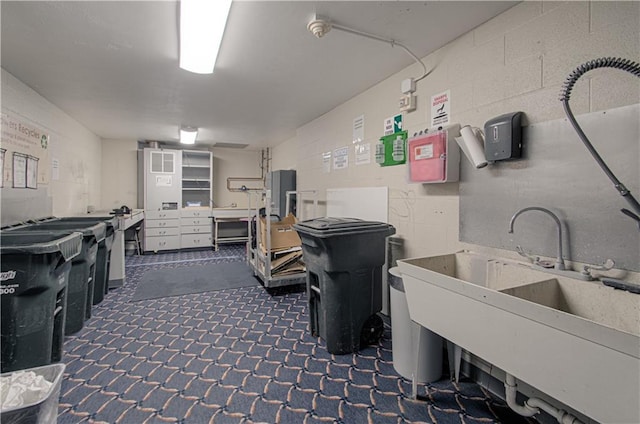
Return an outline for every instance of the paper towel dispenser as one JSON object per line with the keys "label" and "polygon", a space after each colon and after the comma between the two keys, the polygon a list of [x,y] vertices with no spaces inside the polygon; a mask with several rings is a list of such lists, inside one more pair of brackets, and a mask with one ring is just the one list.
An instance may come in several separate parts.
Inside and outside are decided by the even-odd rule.
{"label": "paper towel dispenser", "polygon": [[515,112],[498,116],[486,122],[484,126],[485,142],[485,156],[488,161],[493,162],[503,160],[508,160],[520,158],[522,153],[522,112]]}

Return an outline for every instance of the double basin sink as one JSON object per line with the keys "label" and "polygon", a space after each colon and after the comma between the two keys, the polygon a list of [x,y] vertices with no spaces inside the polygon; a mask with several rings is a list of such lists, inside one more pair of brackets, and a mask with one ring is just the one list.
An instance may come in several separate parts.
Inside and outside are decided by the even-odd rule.
{"label": "double basin sink", "polygon": [[398,264],[402,274],[411,319],[459,346],[588,417],[603,423],[640,423],[640,295],[607,287],[598,281],[583,281],[534,269],[528,264],[484,256],[468,251],[439,256],[400,260]]}

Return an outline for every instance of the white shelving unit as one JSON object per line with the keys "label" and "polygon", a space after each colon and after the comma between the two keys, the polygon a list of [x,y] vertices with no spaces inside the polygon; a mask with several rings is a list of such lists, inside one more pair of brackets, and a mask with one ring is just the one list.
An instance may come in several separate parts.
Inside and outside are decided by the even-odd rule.
{"label": "white shelving unit", "polygon": [[210,151],[182,150],[182,175],[181,184],[182,206],[180,214],[180,235],[182,248],[200,248],[213,246],[211,210],[212,202],[212,155]]}
{"label": "white shelving unit", "polygon": [[182,157],[181,183],[182,199],[182,208],[196,207],[207,208],[211,209],[212,201],[212,156],[210,151],[182,150]]}

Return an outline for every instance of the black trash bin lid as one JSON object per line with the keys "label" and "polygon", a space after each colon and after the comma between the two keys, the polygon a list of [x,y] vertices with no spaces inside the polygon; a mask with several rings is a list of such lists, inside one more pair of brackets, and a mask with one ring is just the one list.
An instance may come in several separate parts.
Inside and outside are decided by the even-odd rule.
{"label": "black trash bin lid", "polygon": [[385,236],[395,234],[395,228],[389,224],[382,222],[372,221],[368,221],[356,218],[340,217],[322,217],[303,221],[294,225],[295,229],[302,234],[306,234],[317,237],[328,237],[344,235],[349,235],[366,233],[385,232]]}
{"label": "black trash bin lid", "polygon": [[15,227],[5,230],[9,232],[14,231],[19,232],[42,231],[63,231],[68,230],[81,232],[85,238],[94,237],[98,243],[105,239],[106,235],[106,224],[103,222],[94,222],[90,223],[76,222],[48,221],[34,224],[26,224],[22,226]]}
{"label": "black trash bin lid", "polygon": [[81,252],[82,242],[82,233],[66,231],[64,232],[39,232],[25,233],[8,231],[10,232],[0,232],[0,254],[44,254],[61,252],[66,261],[71,260]]}
{"label": "black trash bin lid", "polygon": [[104,222],[107,226],[107,233],[111,228],[112,232],[119,229],[119,220],[117,216],[111,215],[107,216],[99,215],[94,216],[82,216],[60,217],[54,218],[50,221],[71,222],[84,222],[88,223],[93,222],[97,223],[100,222]]}

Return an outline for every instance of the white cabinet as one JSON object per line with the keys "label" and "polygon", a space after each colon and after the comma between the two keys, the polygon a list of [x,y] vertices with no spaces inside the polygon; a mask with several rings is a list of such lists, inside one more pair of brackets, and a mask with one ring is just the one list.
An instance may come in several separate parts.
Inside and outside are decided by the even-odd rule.
{"label": "white cabinet", "polygon": [[208,208],[185,208],[181,210],[180,226],[181,230],[181,242],[182,248],[213,247],[211,210]]}
{"label": "white cabinet", "polygon": [[182,153],[178,150],[145,148],[141,155],[141,167],[143,178],[143,206],[145,210],[145,217],[142,235],[143,251],[151,251],[174,250],[180,248],[180,221],[179,208],[181,204],[181,167]]}
{"label": "white cabinet", "polygon": [[183,248],[203,248],[212,246],[212,223],[211,219],[212,189],[212,153],[207,151],[146,148],[139,155],[139,164],[141,176],[142,203],[145,210],[145,220],[143,228],[143,250],[155,252],[165,250],[175,250]]}

